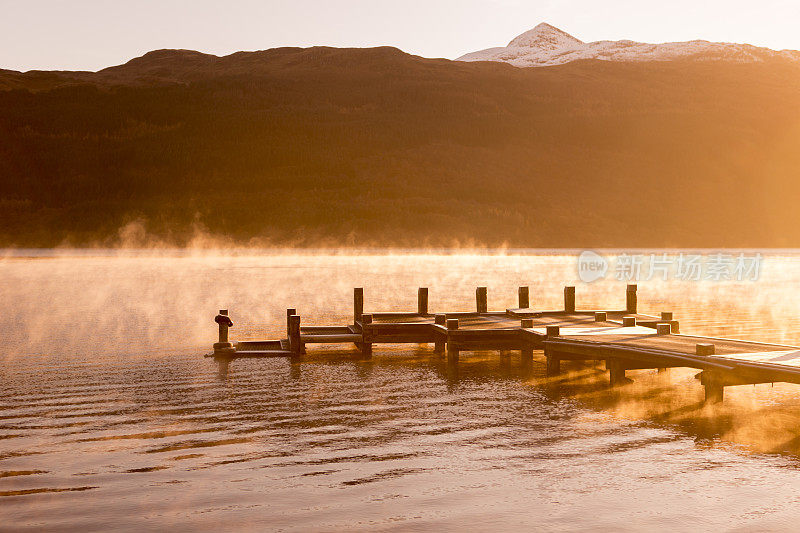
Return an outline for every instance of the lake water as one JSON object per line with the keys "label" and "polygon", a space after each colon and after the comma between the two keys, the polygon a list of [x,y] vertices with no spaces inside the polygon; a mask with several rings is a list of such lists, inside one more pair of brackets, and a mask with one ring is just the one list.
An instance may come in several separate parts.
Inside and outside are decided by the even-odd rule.
{"label": "lake water", "polygon": [[[352,287],[364,286],[367,311],[416,309],[416,287],[429,286],[431,310],[473,310],[475,286],[488,285],[490,309],[516,307],[517,286],[530,285],[533,307],[561,308],[563,285],[576,285],[579,308],[624,307],[625,282],[578,283],[574,253],[458,254],[248,254],[16,251],[0,258],[2,365],[0,372],[0,529],[5,530],[322,530],[684,530],[796,530],[800,512],[800,386],[781,384],[728,388],[723,406],[702,407],[703,391],[691,370],[630,371],[634,384],[610,390],[605,373],[578,365],[558,379],[545,379],[542,354],[535,354],[533,371],[522,371],[518,353],[505,360],[490,352],[462,354],[458,374],[448,370],[428,346],[376,346],[372,361],[356,360],[355,354],[312,349],[304,362],[241,360],[222,378],[212,360],[203,358],[216,338],[215,311],[227,307],[234,322],[232,338],[283,335],[286,307],[296,307],[305,324],[343,324],[352,318]],[[800,344],[800,255],[788,252],[765,256],[759,281],[639,281],[639,307],[642,312],[674,311],[683,332]]]}

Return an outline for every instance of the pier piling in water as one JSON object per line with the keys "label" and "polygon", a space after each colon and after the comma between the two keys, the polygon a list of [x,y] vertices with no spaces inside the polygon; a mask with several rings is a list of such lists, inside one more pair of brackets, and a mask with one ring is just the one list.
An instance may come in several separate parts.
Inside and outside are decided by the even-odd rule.
{"label": "pier piling in water", "polygon": [[373,316],[370,314],[362,314],[361,321],[363,325],[362,332],[363,340],[360,347],[363,358],[368,359],[372,357],[373,349],[372,340],[368,330],[373,321]]}
{"label": "pier piling in water", "polygon": [[449,332],[454,331],[459,329],[459,320],[456,318],[448,318],[446,321],[446,327],[448,331],[447,352],[447,356],[448,364],[454,364],[458,363],[459,355],[459,350],[457,346],[451,341],[449,336]]}
{"label": "pier piling in water", "polygon": [[[437,335],[434,345],[434,353],[441,355],[445,353],[446,336]],[[436,314],[435,316],[434,323],[439,326],[442,326],[446,328],[446,323],[447,319],[445,314]]]}

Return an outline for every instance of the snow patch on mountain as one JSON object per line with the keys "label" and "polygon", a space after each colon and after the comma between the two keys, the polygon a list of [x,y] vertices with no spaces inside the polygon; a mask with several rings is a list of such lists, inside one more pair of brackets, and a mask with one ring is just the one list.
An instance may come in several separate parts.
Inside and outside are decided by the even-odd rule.
{"label": "snow patch on mountain", "polygon": [[643,43],[628,40],[612,41],[599,41],[586,43],[555,27],[546,23],[541,23],[534,28],[516,37],[505,47],[498,47],[469,53],[458,58],[459,61],[492,61],[505,62],[518,67],[549,66],[562,64],[581,59],[595,59],[613,61],[667,61],[679,59],[688,59],[702,61],[756,62],[772,59],[784,59],[800,63],[800,52],[791,50],[776,51],[772,49],[743,44],[712,42],[701,40],[655,44]]}

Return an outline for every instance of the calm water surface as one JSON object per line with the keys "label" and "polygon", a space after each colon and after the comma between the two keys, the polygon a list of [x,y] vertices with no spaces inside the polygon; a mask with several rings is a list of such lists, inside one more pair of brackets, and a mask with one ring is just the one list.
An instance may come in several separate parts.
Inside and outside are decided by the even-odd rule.
{"label": "calm water surface", "polygon": [[[628,372],[635,384],[611,391],[603,372],[578,365],[557,380],[545,379],[542,354],[535,355],[533,371],[522,371],[517,353],[506,359],[489,352],[464,353],[458,373],[448,371],[427,346],[377,346],[372,361],[356,361],[354,354],[314,349],[300,365],[281,360],[237,361],[223,378],[211,360],[202,358],[215,338],[215,310],[229,307],[235,324],[231,337],[281,335],[286,307],[297,307],[305,324],[346,323],[352,312],[352,286],[365,286],[367,310],[415,309],[416,287],[430,286],[430,309],[472,310],[475,286],[488,285],[491,309],[516,306],[516,286],[530,285],[533,306],[559,308],[564,284],[577,284],[579,307],[624,307],[623,282],[578,283],[573,255],[258,255],[236,256],[37,253],[0,258],[2,365],[0,369],[0,530],[162,530],[166,528],[272,530],[485,530],[508,529],[581,530],[797,530],[800,513],[800,386],[780,384],[727,388],[723,407],[702,408],[702,389],[690,370]],[[639,301],[643,312],[674,311],[685,332],[800,344],[800,254],[767,255],[760,282],[640,282]]]}

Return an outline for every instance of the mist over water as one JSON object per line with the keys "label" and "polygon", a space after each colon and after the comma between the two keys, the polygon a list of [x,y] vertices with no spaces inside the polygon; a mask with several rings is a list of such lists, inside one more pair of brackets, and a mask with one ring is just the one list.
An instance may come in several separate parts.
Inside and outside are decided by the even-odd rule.
{"label": "mist over water", "polygon": [[[623,308],[626,285],[618,281],[578,282],[574,253],[430,254],[400,253],[127,253],[97,251],[14,253],[0,259],[3,345],[0,386],[0,528],[156,529],[169,527],[307,530],[440,528],[655,529],[704,530],[735,527],[792,529],[800,513],[794,487],[800,480],[800,387],[783,384],[728,388],[724,406],[703,408],[701,387],[690,370],[630,371],[634,385],[609,390],[606,375],[588,366],[568,367],[569,375],[546,380],[541,354],[535,355],[532,373],[521,370],[518,353],[504,359],[492,352],[466,353],[455,375],[425,346],[376,346],[373,361],[357,361],[352,352],[311,349],[306,361],[292,366],[285,360],[235,361],[224,381],[211,360],[202,358],[217,337],[213,317],[221,307],[231,310],[233,339],[282,336],[287,307],[297,308],[305,325],[343,324],[352,320],[352,287],[365,287],[365,311],[415,310],[417,286],[430,287],[430,310],[473,310],[475,286],[489,286],[489,309],[516,307],[517,286],[530,285],[532,307],[562,308],[562,286],[576,284],[578,308]],[[674,311],[683,332],[800,344],[799,254],[766,255],[759,282],[639,282],[639,307],[642,312]]]}

